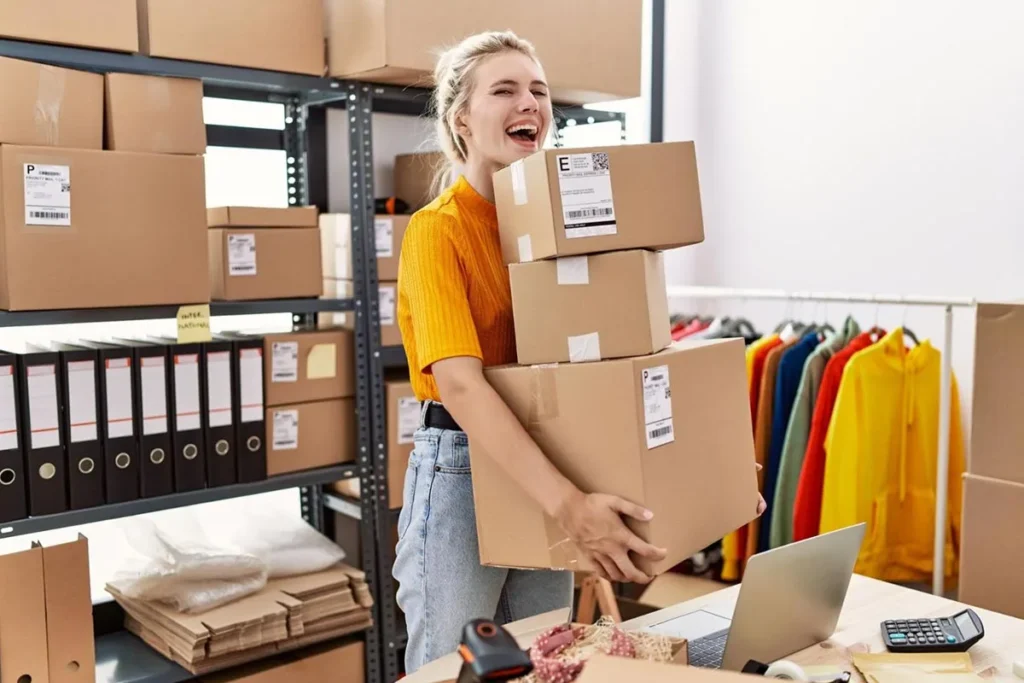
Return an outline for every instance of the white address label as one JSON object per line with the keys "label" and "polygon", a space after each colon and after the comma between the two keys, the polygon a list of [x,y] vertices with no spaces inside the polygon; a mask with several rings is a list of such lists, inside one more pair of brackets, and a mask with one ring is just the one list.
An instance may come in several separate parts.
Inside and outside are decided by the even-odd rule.
{"label": "white address label", "polygon": [[374,222],[375,232],[375,240],[376,254],[377,258],[390,258],[394,256],[393,219],[389,218],[376,218]]}
{"label": "white address label", "polygon": [[611,184],[608,152],[559,155],[556,160],[566,238],[572,239],[617,234],[617,228]]}
{"label": "white address label", "polygon": [[421,405],[419,401],[413,397],[402,397],[398,399],[398,425],[397,444],[409,444],[414,442],[414,435],[419,426],[420,419]]}
{"label": "white address label", "polygon": [[292,450],[298,448],[298,441],[299,419],[298,410],[280,410],[274,411],[273,422],[273,444],[272,446],[274,450]]}
{"label": "white address label", "polygon": [[272,347],[272,374],[271,381],[275,383],[292,382],[298,382],[298,342],[273,342]]}
{"label": "white address label", "polygon": [[668,366],[659,366],[641,370],[647,448],[651,449],[674,441],[674,429],[673,425],[671,395]]}
{"label": "white address label", "polygon": [[228,252],[229,276],[255,276],[257,271],[255,234],[229,234],[228,239]]}
{"label": "white address label", "polygon": [[65,165],[52,165],[24,163],[24,191],[25,225],[71,226],[71,196],[70,167]]}
{"label": "white address label", "polygon": [[379,286],[379,322],[380,326],[395,325],[395,286]]}

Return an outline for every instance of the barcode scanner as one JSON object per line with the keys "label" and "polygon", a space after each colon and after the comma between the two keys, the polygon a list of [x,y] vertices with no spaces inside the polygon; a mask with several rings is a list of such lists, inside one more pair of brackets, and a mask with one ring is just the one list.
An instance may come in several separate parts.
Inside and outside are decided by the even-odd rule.
{"label": "barcode scanner", "polygon": [[463,660],[457,683],[480,683],[496,681],[507,681],[525,676],[532,671],[533,666],[526,652],[520,648],[515,640],[505,629],[488,619],[478,619],[470,622],[464,627],[461,643],[458,651]]}

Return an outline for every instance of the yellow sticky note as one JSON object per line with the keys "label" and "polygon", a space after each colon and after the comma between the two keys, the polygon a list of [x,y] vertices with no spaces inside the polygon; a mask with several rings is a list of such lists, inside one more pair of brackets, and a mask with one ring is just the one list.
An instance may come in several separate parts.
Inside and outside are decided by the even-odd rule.
{"label": "yellow sticky note", "polygon": [[337,371],[336,357],[337,353],[336,344],[330,343],[321,343],[313,346],[310,350],[307,356],[306,369],[306,379],[318,379],[335,378]]}
{"label": "yellow sticky note", "polygon": [[200,304],[180,307],[177,314],[177,338],[179,343],[185,343],[206,342],[212,339],[210,327],[210,304]]}

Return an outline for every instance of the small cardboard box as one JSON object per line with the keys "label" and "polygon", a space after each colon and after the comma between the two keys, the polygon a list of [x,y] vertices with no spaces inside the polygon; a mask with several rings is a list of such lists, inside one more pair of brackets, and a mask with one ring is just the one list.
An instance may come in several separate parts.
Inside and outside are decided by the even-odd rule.
{"label": "small cardboard box", "polygon": [[388,473],[389,507],[397,510],[403,506],[404,483],[408,462],[414,446],[413,437],[419,426],[421,404],[415,397],[411,384],[407,381],[387,380],[385,389],[387,405],[386,424],[388,439],[387,453]]}
{"label": "small cardboard box", "polygon": [[498,171],[494,176],[495,196],[503,255],[506,263],[526,262],[548,258],[640,248],[667,249],[703,242],[704,232],[694,142],[676,142],[597,148],[544,150]]}
{"label": "small cardboard box", "polygon": [[407,203],[411,212],[415,212],[428,204],[435,198],[436,194],[433,190],[433,184],[435,176],[440,168],[445,164],[445,155],[441,152],[423,152],[395,156],[394,175],[394,195]]}
{"label": "small cardboard box", "polygon": [[356,459],[356,434],[355,401],[351,398],[345,398],[272,407],[266,410],[266,422],[268,450],[267,464],[268,476],[352,462]]}
{"label": "small cardboard box", "polygon": [[403,240],[410,218],[409,216],[397,215],[377,215],[374,223],[378,277],[378,281],[397,281],[399,274],[399,258]]}
{"label": "small cardboard box", "polygon": [[[0,36],[11,38],[124,52],[137,52],[139,48],[136,0],[50,0],[44,3],[27,1],[0,2]],[[5,81],[5,97],[11,96]]]}
{"label": "small cardboard box", "polygon": [[215,207],[207,209],[207,223],[209,227],[236,227],[309,228],[318,226],[318,209],[314,206],[307,207],[272,208],[260,207]]}
{"label": "small cardboard box", "polygon": [[1020,570],[1024,563],[1024,546],[1018,540],[1010,541],[1006,525],[1015,523],[1024,518],[1024,484],[968,474],[964,476],[964,495],[960,553],[959,601],[1024,619],[1024,573]]}
{"label": "small cardboard box", "polygon": [[93,683],[96,678],[95,649],[89,565],[88,540],[80,534],[77,541],[42,548],[43,572],[45,591],[48,660],[50,683]]}
{"label": "small cardboard box", "polygon": [[323,0],[183,0],[139,0],[139,41],[141,52],[153,56],[306,74],[320,76],[325,72]]}
{"label": "small cardboard box", "polygon": [[144,154],[4,145],[0,150],[2,194],[0,220],[4,245],[0,259],[0,307],[9,310],[40,310],[199,303],[209,301],[209,283],[203,262],[207,229],[204,223],[205,188],[203,158],[196,156]]}
{"label": "small cardboard box", "polygon": [[[103,79],[101,75],[3,57],[0,57],[0,81],[4,88],[3,104],[0,108],[0,143],[62,147],[100,150],[103,146]],[[28,3],[1,3],[0,18],[9,7]]]}
{"label": "small cardboard box", "polygon": [[381,342],[381,346],[393,346],[402,344],[401,334],[397,319],[397,282],[378,282],[378,288],[379,298],[378,302]]}
{"label": "small cardboard box", "polygon": [[209,255],[209,274],[212,299],[218,300],[256,300],[282,298],[318,297],[321,292],[322,277],[320,271],[321,259],[319,234],[316,228],[213,228],[208,231]]}
{"label": "small cardboard box", "polygon": [[580,362],[651,354],[666,348],[672,342],[663,254],[644,250],[633,250],[595,255],[570,257],[509,266],[516,336],[518,363],[526,365],[556,362]]}
{"label": "small cardboard box", "polygon": [[325,279],[340,280],[351,280],[353,276],[352,262],[351,223],[351,214],[320,214],[319,224],[321,243],[322,274]]}
{"label": "small cardboard box", "polygon": [[105,75],[106,129],[106,148],[110,150],[178,154],[203,155],[206,150],[206,131],[203,114],[203,82],[194,79],[172,78],[119,73]]}
{"label": "small cardboard box", "polygon": [[[644,540],[668,550],[668,556],[656,564],[636,557],[637,566],[652,575],[660,574],[756,516],[757,486],[743,340],[682,341],[653,356],[588,363],[498,367],[484,370],[488,380],[553,464],[582,491],[612,494],[644,506],[655,514],[650,522],[627,520],[629,527]],[[496,566],[585,570],[590,568],[553,519],[547,518],[526,492],[509,484],[508,478],[478,442],[470,442],[474,455],[472,473],[481,563]]]}
{"label": "small cardboard box", "polygon": [[[324,277],[321,299],[347,299],[354,297],[354,288],[352,280],[348,279],[339,280]],[[317,321],[318,328],[342,327],[351,328],[354,323],[354,315],[347,313],[327,312],[318,314]]]}
{"label": "small cardboard box", "polygon": [[355,395],[354,346],[354,333],[350,330],[340,328],[265,335],[264,340],[264,374],[266,378],[266,404],[270,406],[351,397]]}

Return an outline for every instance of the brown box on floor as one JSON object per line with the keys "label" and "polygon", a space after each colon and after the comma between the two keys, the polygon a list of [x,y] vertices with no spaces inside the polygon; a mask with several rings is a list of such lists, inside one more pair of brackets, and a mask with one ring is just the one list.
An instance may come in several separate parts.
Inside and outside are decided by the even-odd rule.
{"label": "brown box on floor", "polygon": [[268,476],[352,462],[356,459],[356,434],[355,401],[351,397],[273,407],[266,410],[267,441],[268,445],[267,466]]}
{"label": "brown box on floor", "polygon": [[266,402],[268,406],[351,397],[355,395],[354,344],[354,332],[346,329],[325,330],[272,334],[264,336],[264,372],[266,388]]}
{"label": "brown box on floor", "polygon": [[139,0],[139,42],[142,53],[154,56],[314,75],[320,76],[325,72],[323,0],[152,0]]}
{"label": "brown box on floor", "polygon": [[[206,234],[203,217],[205,198],[204,166],[201,157],[127,153],[3,145],[0,149],[2,193],[0,221],[4,245],[0,259],[0,307],[9,310],[36,310],[195,303],[209,301],[209,285],[203,262]],[[31,202],[26,212],[26,197]]]}
{"label": "brown box on floor", "polygon": [[423,152],[419,153],[397,155],[395,159],[393,178],[394,182],[394,195],[408,204],[410,212],[414,212],[427,205],[435,198],[436,194],[433,189],[434,178],[439,169],[443,167],[446,158],[442,152]]}
{"label": "brown box on floor", "polygon": [[651,354],[666,348],[672,341],[671,336],[663,254],[644,250],[633,250],[595,255],[570,257],[509,266],[518,358],[519,364],[530,365],[540,363],[589,361]]}
{"label": "brown box on floor", "polygon": [[88,540],[80,534],[78,540],[68,543],[44,547],[42,551],[45,592],[49,678],[50,683],[94,683],[96,676],[95,651],[88,546]]}
{"label": "brown box on floor", "polygon": [[286,661],[274,660],[267,662],[260,662],[216,674],[200,677],[199,682],[204,683],[279,683],[284,680],[293,683],[318,683],[329,680],[333,683],[365,683],[365,658],[363,641],[326,649],[322,646],[314,648],[312,652],[305,650],[295,656],[290,656]]}
{"label": "brown box on floor", "polygon": [[[62,147],[100,150],[103,146],[103,79],[101,75],[14,59],[0,57],[0,81],[4,88],[3,98],[0,102],[0,143]],[[29,3],[1,3],[2,8]],[[5,9],[0,9],[1,17]]]}
{"label": "brown box on floor", "polygon": [[318,227],[318,210],[316,206],[304,207],[274,208],[260,207],[236,207],[215,207],[207,209],[207,221],[208,227],[261,227],[284,228],[292,227],[303,228]]}
{"label": "brown box on floor", "polygon": [[208,232],[211,297],[215,300],[259,300],[264,299],[318,297],[321,291],[321,262],[319,234],[317,228],[212,228]]}
{"label": "brown box on floor", "polygon": [[[627,522],[642,539],[669,550],[666,560],[655,563],[637,559],[637,566],[653,575],[663,572],[756,516],[757,489],[743,341],[734,339],[678,343],[658,354],[636,358],[550,366],[509,366],[485,370],[486,377],[555,466],[585,492],[611,493],[649,508],[655,515],[651,522]],[[473,482],[481,562],[486,565],[586,570],[582,558],[558,527],[523,491],[509,484],[508,478],[478,443],[470,443],[474,453]]]}
{"label": "brown box on floor", "polygon": [[378,302],[381,342],[382,346],[402,345],[401,333],[397,321],[397,282],[379,282],[378,287],[379,298]]}
{"label": "brown box on floor", "polygon": [[425,3],[420,0],[335,0],[328,4],[329,69],[331,76],[405,85],[429,86],[438,51],[481,31],[509,29],[533,43],[544,66],[554,100],[567,103],[595,102],[638,97],[641,93],[642,2],[635,0],[525,0],[519,4],[454,0]]}
{"label": "brown box on floor", "polygon": [[399,258],[403,239],[411,216],[397,215],[392,216],[382,215],[377,215],[374,222],[378,277],[378,281],[397,281],[399,274]]}
{"label": "brown box on floor", "polygon": [[119,73],[112,73],[105,76],[106,128],[106,149],[124,151],[203,155],[206,150],[206,132],[202,109],[203,93],[202,81],[193,79],[169,78]]}
{"label": "brown box on floor", "polygon": [[30,0],[0,1],[0,36],[10,38],[135,53],[139,48],[136,0],[50,0],[46,2],[34,2]]}
{"label": "brown box on floor", "polygon": [[[354,289],[352,280],[343,280],[324,278],[321,299],[345,299],[354,297]],[[342,327],[351,328],[354,322],[353,314],[333,312],[317,313],[317,324],[319,328]]]}
{"label": "brown box on floor", "polygon": [[667,249],[703,242],[704,232],[694,143],[689,141],[599,148],[546,150],[532,155],[494,174],[495,194],[503,255],[507,263],[527,262],[540,259],[638,248]]}
{"label": "brown box on floor", "polygon": [[964,478],[964,494],[960,552],[959,601],[1024,619],[1024,573],[1020,570],[1024,563],[1024,545],[1011,538],[1015,533],[1012,527],[1014,523],[1024,518],[1024,484],[967,474]]}

